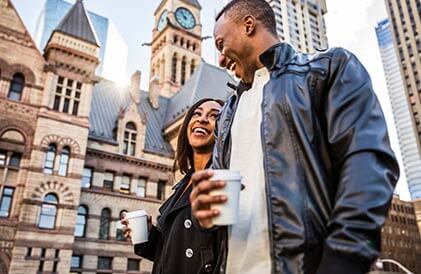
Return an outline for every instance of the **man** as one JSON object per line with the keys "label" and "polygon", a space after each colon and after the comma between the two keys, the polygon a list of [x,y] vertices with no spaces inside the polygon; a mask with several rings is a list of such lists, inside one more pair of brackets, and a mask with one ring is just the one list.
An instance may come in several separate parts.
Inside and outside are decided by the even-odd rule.
{"label": "man", "polygon": [[378,256],[380,247],[380,233],[399,174],[398,166],[389,144],[386,124],[379,104],[373,91],[368,73],[353,54],[339,47],[313,55],[299,54],[288,44],[279,42],[276,33],[274,13],[265,0],[232,0],[217,17],[214,32],[216,46],[220,54],[219,65],[232,71],[243,81],[221,111],[216,131],[216,144],[213,156],[213,169],[240,170],[245,187],[240,196],[240,220],[231,227],[213,227],[212,220],[220,212],[208,208],[211,204],[224,203],[228,197],[208,195],[210,190],[223,187],[226,182],[210,183],[211,171],[196,172],[193,177],[195,187],[190,196],[195,223],[206,229],[220,230],[226,236],[220,244],[219,273],[260,273],[353,274],[366,273],[374,259]]}

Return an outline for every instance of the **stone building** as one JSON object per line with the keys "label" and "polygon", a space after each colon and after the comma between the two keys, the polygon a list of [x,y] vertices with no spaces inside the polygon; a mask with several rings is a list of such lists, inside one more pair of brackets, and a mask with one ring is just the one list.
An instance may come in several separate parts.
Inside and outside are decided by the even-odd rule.
{"label": "stone building", "polygon": [[[78,0],[54,30],[43,52],[39,51],[10,0],[0,0],[0,273],[149,273],[152,264],[134,255],[131,243],[123,239],[119,222],[121,212],[144,208],[156,219],[159,204],[171,194],[171,188],[175,181],[174,154],[178,128],[187,109],[197,100],[204,97],[227,98],[230,92],[225,82],[234,81],[225,71],[210,65],[200,59],[200,4],[192,0],[163,0],[157,9],[152,50],[152,64],[169,64],[175,52],[180,57],[174,65],[154,68],[162,74],[151,76],[149,92],[140,90],[141,72],[134,72],[130,87],[122,88],[108,80],[96,76],[95,71],[99,63],[98,53],[101,47],[82,1]],[[163,28],[159,19],[166,8],[168,16]],[[188,59],[189,68],[183,65],[183,55]],[[177,75],[175,82],[167,76]],[[182,38],[185,44],[177,44]],[[165,36],[166,42],[160,43]]]}

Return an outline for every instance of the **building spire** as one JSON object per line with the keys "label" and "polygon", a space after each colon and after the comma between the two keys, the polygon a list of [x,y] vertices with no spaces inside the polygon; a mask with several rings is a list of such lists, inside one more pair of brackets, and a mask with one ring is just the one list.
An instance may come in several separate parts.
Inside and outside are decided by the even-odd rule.
{"label": "building spire", "polygon": [[82,0],[77,0],[77,1],[55,29],[54,31],[58,31],[83,40],[90,43],[100,46],[99,39],[98,39],[87,12],[85,8]]}

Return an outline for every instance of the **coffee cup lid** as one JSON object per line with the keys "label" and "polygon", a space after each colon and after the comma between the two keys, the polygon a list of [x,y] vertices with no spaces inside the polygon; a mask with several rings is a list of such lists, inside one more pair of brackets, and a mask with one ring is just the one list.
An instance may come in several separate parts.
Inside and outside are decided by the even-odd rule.
{"label": "coffee cup lid", "polygon": [[224,169],[221,169],[217,170],[213,170],[214,174],[210,179],[212,181],[220,181],[218,180],[224,181],[228,181],[228,180],[232,181],[237,181],[237,180],[241,181],[242,177],[239,171],[236,171]]}
{"label": "coffee cup lid", "polygon": [[146,210],[142,210],[144,209],[135,211],[128,212],[127,211],[126,216],[128,219],[133,218],[145,216],[147,216],[147,214]]}

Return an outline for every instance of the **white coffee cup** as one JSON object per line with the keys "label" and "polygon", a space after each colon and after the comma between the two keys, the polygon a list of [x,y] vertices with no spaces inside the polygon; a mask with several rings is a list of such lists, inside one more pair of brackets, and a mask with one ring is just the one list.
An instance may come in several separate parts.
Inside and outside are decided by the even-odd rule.
{"label": "white coffee cup", "polygon": [[136,210],[138,211],[127,212],[126,215],[129,224],[127,225],[130,227],[131,231],[131,235],[132,243],[135,244],[143,243],[148,241],[148,225],[147,220],[148,216],[146,211],[144,210]]}
{"label": "white coffee cup", "polygon": [[213,170],[214,174],[210,179],[210,181],[224,181],[226,184],[224,188],[212,190],[209,195],[224,195],[228,197],[228,199],[225,203],[221,204],[215,204],[211,206],[211,209],[218,209],[220,212],[219,216],[215,217],[213,220],[213,225],[230,225],[235,223],[238,221],[239,209],[239,199],[241,188],[241,181],[242,177],[238,171],[227,170],[225,169],[218,170]]}

